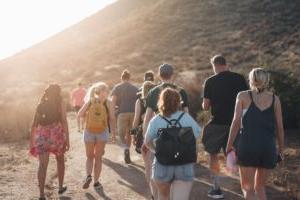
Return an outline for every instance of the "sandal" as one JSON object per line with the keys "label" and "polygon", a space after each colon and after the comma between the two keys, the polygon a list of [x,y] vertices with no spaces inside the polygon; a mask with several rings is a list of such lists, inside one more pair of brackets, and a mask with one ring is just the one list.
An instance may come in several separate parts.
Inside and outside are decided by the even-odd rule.
{"label": "sandal", "polygon": [[62,188],[58,190],[58,194],[62,194],[67,190],[67,186],[66,186],[62,187]]}
{"label": "sandal", "polygon": [[84,183],[82,188],[85,189],[89,188],[89,186],[92,180],[92,176],[90,175],[88,175]]}

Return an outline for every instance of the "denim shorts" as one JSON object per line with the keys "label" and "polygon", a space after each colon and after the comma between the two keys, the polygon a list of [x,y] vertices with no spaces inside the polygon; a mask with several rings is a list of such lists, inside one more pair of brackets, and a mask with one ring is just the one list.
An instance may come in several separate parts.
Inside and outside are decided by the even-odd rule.
{"label": "denim shorts", "polygon": [[93,142],[95,143],[99,141],[108,142],[109,138],[109,134],[108,130],[106,130],[102,133],[92,133],[88,132],[85,128],[83,136],[84,142]]}
{"label": "denim shorts", "polygon": [[183,165],[171,166],[163,165],[157,162],[155,158],[155,160],[152,166],[152,179],[156,180],[154,181],[167,182],[171,182],[175,180],[188,181],[193,181],[194,177],[194,164],[187,164]]}

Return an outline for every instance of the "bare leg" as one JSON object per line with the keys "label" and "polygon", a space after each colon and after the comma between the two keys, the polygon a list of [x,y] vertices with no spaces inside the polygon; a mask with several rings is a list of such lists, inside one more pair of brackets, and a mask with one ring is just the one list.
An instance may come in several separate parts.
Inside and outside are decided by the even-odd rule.
{"label": "bare leg", "polygon": [[211,171],[213,179],[213,181],[214,189],[218,189],[220,188],[219,177],[218,177],[220,172],[220,168],[218,158],[218,154],[209,154],[209,167]]}
{"label": "bare leg", "polygon": [[145,169],[145,174],[146,180],[150,188],[152,196],[155,198],[153,199],[158,199],[158,192],[155,183],[151,178],[152,174],[152,167],[153,157],[154,157],[153,153],[149,151],[146,154],[143,150],[142,152],[142,156],[144,161]]}
{"label": "bare leg", "polygon": [[169,200],[170,192],[171,185],[170,183],[155,181],[155,183],[157,187],[159,192],[158,193],[158,200]]}
{"label": "bare leg", "polygon": [[86,165],[86,172],[87,176],[92,174],[93,169],[94,157],[94,146],[95,146],[94,142],[87,142],[85,143],[86,151],[86,158],[87,156]]}
{"label": "bare leg", "polygon": [[129,127],[127,126],[123,128],[125,129],[123,130],[124,132],[126,145],[129,149],[131,145],[131,136],[129,132]]}
{"label": "bare leg", "polygon": [[193,182],[191,181],[185,181],[175,180],[177,181],[173,181],[171,188],[171,198],[169,199],[176,200],[188,200],[189,198],[190,193],[192,188]]}
{"label": "bare leg", "polygon": [[65,171],[65,167],[64,154],[56,156],[57,165],[58,179],[59,185],[59,189],[62,189],[63,188],[63,184]]}
{"label": "bare leg", "polygon": [[47,169],[49,161],[49,153],[44,153],[46,154],[39,155],[39,166],[37,175],[38,177],[38,181],[40,193],[40,197],[45,197],[44,192],[45,183],[47,171]]}
{"label": "bare leg", "polygon": [[102,156],[104,155],[104,151],[105,145],[106,143],[102,141],[98,141],[95,146],[95,151],[94,156],[95,154],[94,172],[94,182],[98,182],[99,181],[100,173],[101,175],[102,165]]}
{"label": "bare leg", "polygon": [[254,179],[256,171],[256,168],[248,167],[240,167],[240,178],[241,186],[244,196],[246,200],[255,200],[256,198],[255,192],[254,189]]}
{"label": "bare leg", "polygon": [[266,182],[269,174],[269,170],[261,168],[258,168],[256,172],[255,181],[254,189],[255,189],[256,194],[259,200],[267,200],[265,189]]}

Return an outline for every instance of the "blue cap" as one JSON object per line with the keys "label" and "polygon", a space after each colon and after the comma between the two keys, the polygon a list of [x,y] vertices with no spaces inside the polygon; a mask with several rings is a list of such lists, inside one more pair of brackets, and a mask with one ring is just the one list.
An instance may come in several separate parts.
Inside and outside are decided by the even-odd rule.
{"label": "blue cap", "polygon": [[160,76],[169,76],[173,75],[173,66],[169,64],[165,63],[159,66],[159,72]]}

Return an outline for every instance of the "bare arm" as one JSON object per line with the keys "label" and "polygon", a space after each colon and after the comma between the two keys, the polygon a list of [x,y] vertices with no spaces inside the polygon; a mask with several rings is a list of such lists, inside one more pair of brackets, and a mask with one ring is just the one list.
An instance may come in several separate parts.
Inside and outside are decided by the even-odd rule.
{"label": "bare arm", "polygon": [[243,110],[241,92],[237,97],[236,102],[234,115],[230,130],[229,137],[226,150],[226,154],[230,152],[233,148],[233,144],[236,137],[240,128],[241,124],[242,110]]}
{"label": "bare arm", "polygon": [[145,140],[145,146],[153,152],[155,152],[155,148],[153,140],[149,139],[149,136],[148,138],[146,133]]}
{"label": "bare arm", "polygon": [[66,150],[69,150],[69,133],[68,124],[66,112],[66,105],[62,102],[61,108],[62,114],[62,123],[64,132],[66,139]]}
{"label": "bare arm", "polygon": [[109,121],[110,125],[111,133],[114,139],[115,139],[116,133],[116,123],[115,110],[111,101],[106,101],[108,102],[109,114]]}
{"label": "bare arm", "polygon": [[210,100],[211,99],[204,98],[203,97],[203,101],[202,106],[203,110],[207,111],[207,109],[208,111],[211,105]]}
{"label": "bare arm", "polygon": [[154,115],[154,113],[152,109],[148,107],[147,107],[144,119],[143,128],[143,134],[144,136],[148,127],[148,125],[150,121]]}
{"label": "bare arm", "polygon": [[113,110],[113,112],[115,112],[117,101],[117,96],[113,95],[112,97],[111,95],[111,106]]}
{"label": "bare arm", "polygon": [[37,126],[37,111],[35,111],[35,112],[32,123],[30,133],[30,148],[33,147],[34,135],[33,134],[34,130]]}
{"label": "bare arm", "polygon": [[135,113],[132,127],[135,128],[139,125],[141,118],[141,112],[140,99],[137,99],[135,105]]}
{"label": "bare arm", "polygon": [[279,150],[279,154],[280,152],[282,155],[284,148],[284,131],[282,119],[282,112],[280,100],[276,95],[275,102],[275,118],[276,122],[277,136]]}
{"label": "bare arm", "polygon": [[78,112],[77,116],[82,118],[85,117],[86,113],[87,110],[90,104],[90,102],[86,102],[81,108]]}

